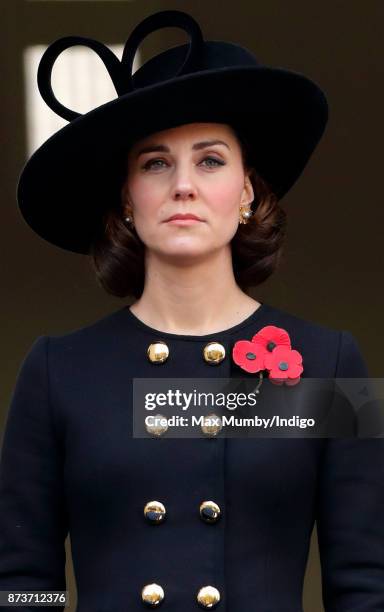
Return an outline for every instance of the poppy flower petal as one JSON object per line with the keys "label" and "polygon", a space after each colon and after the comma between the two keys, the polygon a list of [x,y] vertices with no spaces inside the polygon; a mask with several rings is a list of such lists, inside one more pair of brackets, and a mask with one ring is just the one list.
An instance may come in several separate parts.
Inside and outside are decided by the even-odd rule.
{"label": "poppy flower petal", "polygon": [[289,369],[288,371],[289,373],[289,378],[295,378],[300,375],[303,371],[303,367],[299,364],[292,364]]}
{"label": "poppy flower petal", "polygon": [[275,360],[271,353],[267,353],[265,356],[264,360],[265,366],[268,370],[271,370],[274,366]]}
{"label": "poppy flower petal", "polygon": [[300,376],[296,377],[298,378],[290,378],[285,381],[285,384],[289,386],[293,386],[300,382]]}
{"label": "poppy flower petal", "polygon": [[253,347],[254,348],[251,342],[247,340],[240,340],[235,343],[235,344],[232,350],[232,355],[235,362],[235,363],[242,362],[244,356],[248,351],[252,351]]}
{"label": "poppy flower petal", "polygon": [[292,350],[291,353],[292,360],[293,358],[297,364],[301,364],[302,362],[302,355],[296,350]]}
{"label": "poppy flower petal", "polygon": [[254,373],[265,369],[264,362],[265,349],[261,346],[256,345],[250,341],[246,340],[238,340],[235,344],[232,350],[232,356],[235,363],[244,370],[251,373]]}
{"label": "poppy flower petal", "polygon": [[289,348],[291,347],[291,344],[289,334],[282,328],[271,325],[264,327],[260,330],[252,337],[252,341],[263,345],[267,350],[272,351],[275,347],[280,346],[285,346]]}

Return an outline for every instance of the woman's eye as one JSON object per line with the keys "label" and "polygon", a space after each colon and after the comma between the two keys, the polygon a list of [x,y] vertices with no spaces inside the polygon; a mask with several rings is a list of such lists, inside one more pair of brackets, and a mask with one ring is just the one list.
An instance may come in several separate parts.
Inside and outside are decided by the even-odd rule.
{"label": "woman's eye", "polygon": [[212,157],[205,157],[203,161],[210,161],[215,162],[213,166],[209,164],[208,167],[214,167],[217,165],[224,165],[224,162],[216,158]]}
{"label": "woman's eye", "polygon": [[[152,167],[155,163],[162,162],[160,163],[165,163],[164,160],[160,159],[152,159],[148,161],[147,161],[143,167],[146,170],[152,168]],[[162,166],[158,166],[156,167],[160,167]]]}

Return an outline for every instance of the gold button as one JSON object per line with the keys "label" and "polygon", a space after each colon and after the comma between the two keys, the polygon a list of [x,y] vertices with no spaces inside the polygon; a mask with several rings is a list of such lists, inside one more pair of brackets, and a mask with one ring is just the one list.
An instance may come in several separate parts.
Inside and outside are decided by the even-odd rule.
{"label": "gold button", "polygon": [[203,433],[210,436],[214,436],[218,434],[222,428],[222,422],[221,417],[214,413],[212,413],[203,416],[203,423],[201,426]]}
{"label": "gold button", "polygon": [[165,416],[159,413],[155,415],[150,415],[150,419],[148,423],[145,423],[146,428],[149,433],[155,436],[160,436],[166,432],[168,428],[167,420]]}
{"label": "gold button", "polygon": [[205,609],[213,609],[217,605],[220,600],[220,595],[219,591],[215,587],[209,586],[205,586],[200,589],[197,595],[197,600],[200,605]]}
{"label": "gold button", "polygon": [[200,516],[202,520],[208,523],[215,523],[219,520],[221,513],[220,507],[214,502],[210,500],[201,503],[200,508]]}
{"label": "gold button", "polygon": [[167,359],[169,355],[169,351],[168,347],[165,342],[161,341],[157,341],[159,342],[152,343],[148,346],[147,353],[148,358],[152,363],[159,364],[164,363]]}
{"label": "gold button", "polygon": [[156,524],[161,524],[165,518],[166,512],[164,505],[160,502],[156,501],[150,501],[145,505],[144,510],[144,515],[147,520],[151,523]]}
{"label": "gold button", "polygon": [[203,351],[203,355],[206,362],[212,365],[219,364],[225,357],[225,349],[223,345],[217,342],[210,342],[204,347]]}
{"label": "gold button", "polygon": [[142,601],[151,607],[155,607],[161,604],[164,598],[164,591],[162,587],[155,583],[151,583],[153,584],[148,584],[143,587],[142,592]]}

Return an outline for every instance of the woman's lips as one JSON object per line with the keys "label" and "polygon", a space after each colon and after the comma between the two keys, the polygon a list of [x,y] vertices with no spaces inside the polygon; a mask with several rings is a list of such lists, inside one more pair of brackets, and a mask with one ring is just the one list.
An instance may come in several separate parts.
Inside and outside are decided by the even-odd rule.
{"label": "woman's lips", "polygon": [[170,224],[181,225],[189,225],[198,223],[202,222],[201,220],[193,218],[176,218],[168,221],[166,223]]}

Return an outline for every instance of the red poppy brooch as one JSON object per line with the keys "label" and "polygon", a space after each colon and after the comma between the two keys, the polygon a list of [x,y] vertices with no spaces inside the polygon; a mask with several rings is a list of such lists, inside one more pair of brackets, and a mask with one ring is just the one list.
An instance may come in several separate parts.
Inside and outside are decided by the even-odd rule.
{"label": "red poppy brooch", "polygon": [[260,372],[261,377],[264,371],[268,371],[268,377],[272,383],[280,385],[284,383],[288,385],[296,385],[300,380],[300,376],[303,371],[302,360],[302,356],[298,351],[291,348],[291,343],[289,335],[284,329],[271,325],[264,327],[253,336],[251,340],[240,340],[236,342],[232,350],[232,357],[235,363],[246,372],[251,373],[255,373]]}

